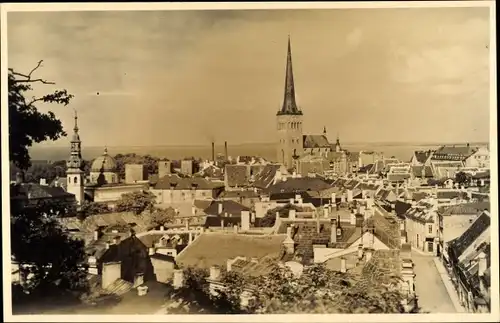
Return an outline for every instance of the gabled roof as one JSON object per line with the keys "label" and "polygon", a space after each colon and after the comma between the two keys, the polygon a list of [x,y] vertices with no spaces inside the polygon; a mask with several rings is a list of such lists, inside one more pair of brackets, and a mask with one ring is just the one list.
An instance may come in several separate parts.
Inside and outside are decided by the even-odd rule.
{"label": "gabled roof", "polygon": [[489,212],[482,212],[481,214],[461,236],[449,242],[449,247],[453,252],[455,258],[458,259],[462,254],[485,230],[489,228],[491,220]]}
{"label": "gabled roof", "polygon": [[445,216],[452,215],[470,215],[477,214],[485,210],[490,210],[490,202],[478,202],[476,203],[465,203],[448,206],[443,207],[440,211],[441,214]]}
{"label": "gabled roof", "polygon": [[422,177],[423,174],[425,178],[432,178],[433,176],[432,166],[411,166],[410,169],[411,174],[415,177]]}
{"label": "gabled roof", "polygon": [[11,185],[11,197],[18,197],[23,196],[29,199],[34,199],[53,198],[57,199],[62,198],[70,198],[75,196],[67,192],[61,187],[57,187],[35,184],[37,183],[23,183],[19,185],[17,184]]}
{"label": "gabled roof", "polygon": [[397,200],[395,204],[395,207],[396,215],[401,216],[403,216],[406,212],[407,210],[411,208],[412,204],[407,203]]}
{"label": "gabled roof", "polygon": [[240,256],[251,258],[278,257],[281,249],[282,241],[286,238],[282,235],[258,236],[224,233],[204,233],[195,240],[176,258],[176,262],[181,266],[193,266],[205,268],[215,265],[222,266],[226,266],[227,259],[233,258]]}
{"label": "gabled roof", "polygon": [[323,135],[303,135],[303,147],[306,148],[330,148],[330,144],[328,141],[327,137]]}
{"label": "gabled roof", "polygon": [[441,159],[460,160],[461,157],[463,159],[468,156],[475,152],[476,149],[468,145],[464,146],[448,146],[444,145],[442,146],[436,150],[432,157],[432,159]]}
{"label": "gabled roof", "polygon": [[247,207],[241,204],[231,200],[222,200],[224,201],[220,201],[212,203],[209,207],[204,210],[205,214],[210,215],[219,215],[219,204],[222,204],[222,214],[223,216],[226,212],[228,215],[236,216],[240,216],[241,215],[241,211],[247,211],[251,210]]}
{"label": "gabled roof", "polygon": [[281,166],[282,165],[276,164],[267,164],[260,172],[260,173],[255,176],[255,179],[253,185],[258,188],[262,188],[263,189],[268,187],[272,184],[278,170],[280,170]]}
{"label": "gabled roof", "polygon": [[202,190],[209,190],[214,189],[221,186],[205,179],[200,177],[181,177],[175,174],[170,174],[158,179],[157,183],[155,184],[154,188],[160,190],[168,190],[172,189],[177,190],[189,190],[193,189]]}
{"label": "gabled roof", "polygon": [[289,178],[285,181],[280,181],[273,185],[269,186],[266,190],[269,194],[284,192],[292,192],[309,191],[307,190],[316,191],[320,191],[328,188],[331,186],[326,181],[320,178],[316,177],[304,177],[302,178]]}
{"label": "gabled roof", "polygon": [[428,158],[432,155],[433,151],[429,150],[427,151],[415,151],[414,154],[416,161],[423,164],[427,162]]}
{"label": "gabled roof", "polygon": [[231,187],[239,186],[240,187],[248,186],[249,184],[248,168],[247,165],[226,165],[225,168],[225,177],[227,180],[227,185]]}

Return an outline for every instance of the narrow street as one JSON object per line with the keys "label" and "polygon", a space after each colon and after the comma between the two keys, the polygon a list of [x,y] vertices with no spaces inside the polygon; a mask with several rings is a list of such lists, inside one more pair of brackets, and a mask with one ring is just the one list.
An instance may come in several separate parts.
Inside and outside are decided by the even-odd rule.
{"label": "narrow street", "polygon": [[423,312],[438,313],[455,313],[457,312],[442,280],[441,276],[434,263],[433,256],[423,255],[417,252],[413,251],[412,256],[415,265],[414,269],[416,274],[415,281],[416,292],[419,298],[419,304]]}

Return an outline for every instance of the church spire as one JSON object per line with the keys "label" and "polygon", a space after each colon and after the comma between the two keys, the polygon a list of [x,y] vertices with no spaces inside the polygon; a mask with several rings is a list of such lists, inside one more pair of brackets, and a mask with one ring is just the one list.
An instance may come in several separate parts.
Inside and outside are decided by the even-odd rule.
{"label": "church spire", "polygon": [[78,121],[77,111],[75,109],[74,122],[74,127],[73,129],[74,131],[72,139],[72,142],[80,142],[80,138],[78,132],[79,130],[77,121]]}
{"label": "church spire", "polygon": [[324,126],[323,135],[326,136],[327,134],[326,126]]}
{"label": "church spire", "polygon": [[278,113],[278,115],[301,115],[302,113],[298,108],[296,103],[295,96],[295,89],[293,73],[291,47],[290,36],[288,36],[288,41],[287,60],[286,69],[285,84],[283,105],[281,109]]}

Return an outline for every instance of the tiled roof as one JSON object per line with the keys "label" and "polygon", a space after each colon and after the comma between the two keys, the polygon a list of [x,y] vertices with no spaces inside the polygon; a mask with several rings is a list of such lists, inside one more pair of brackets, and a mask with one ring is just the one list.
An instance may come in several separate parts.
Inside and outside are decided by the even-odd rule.
{"label": "tiled roof", "polygon": [[281,165],[277,164],[270,164],[265,166],[259,174],[255,176],[255,179],[253,184],[255,187],[262,188],[266,188],[270,186],[272,184],[277,172],[281,167]]}
{"label": "tiled roof", "polygon": [[199,177],[181,177],[175,174],[170,175],[166,175],[158,180],[154,187],[155,189],[162,190],[168,190],[172,189],[177,190],[189,190],[193,189],[204,190],[210,190],[220,186],[203,178]]}
{"label": "tiled roof", "polygon": [[196,199],[198,200],[194,200],[194,206],[199,209],[205,210],[206,209],[213,203],[213,200],[203,199]]}
{"label": "tiled roof", "polygon": [[326,181],[320,178],[314,177],[307,177],[303,178],[289,178],[285,181],[281,181],[273,185],[269,186],[266,190],[269,194],[284,192],[302,192],[310,190],[313,191],[320,191],[328,188],[331,186]]}
{"label": "tiled roof", "polygon": [[412,192],[412,200],[419,201],[428,197],[430,195],[427,193],[422,191]]}
{"label": "tiled roof", "polygon": [[127,231],[128,232],[130,228],[133,228],[135,232],[142,232],[147,230],[147,224],[143,215],[136,215],[132,212],[115,212],[111,213],[94,215],[87,217],[84,221],[80,221],[77,217],[70,217],[58,218],[58,220],[64,228],[73,229],[77,229],[82,232],[91,233],[99,227],[102,228],[108,228],[112,226],[120,226],[123,228],[123,232]]}
{"label": "tiled roof", "polygon": [[410,170],[412,175],[415,177],[422,177],[422,172],[424,169],[424,174],[423,174],[425,178],[432,178],[433,176],[432,166],[411,166]]}
{"label": "tiled roof", "polygon": [[408,203],[407,203],[397,200],[395,204],[395,207],[396,215],[401,216],[403,216],[406,212],[407,210],[411,208],[412,205]]}
{"label": "tiled roof", "polygon": [[303,135],[303,147],[306,148],[330,148],[330,144],[328,141],[327,137],[323,135]]}
{"label": "tiled roof", "polygon": [[60,187],[66,190],[67,184],[67,179],[64,177],[56,177],[50,184],[50,186],[55,187]]}
{"label": "tiled roof", "polygon": [[489,228],[491,220],[488,212],[482,212],[481,214],[461,236],[449,242],[449,247],[453,252],[454,256],[458,259],[467,248],[488,228]]}
{"label": "tiled roof", "polygon": [[122,279],[117,279],[110,285],[104,289],[102,287],[102,281],[101,276],[97,275],[89,274],[87,277],[89,284],[90,291],[94,294],[114,295],[121,296],[129,292],[133,288],[133,284],[129,282]]}
{"label": "tiled roof", "polygon": [[471,155],[471,154],[475,152],[474,148],[470,146],[448,146],[444,145],[435,151],[433,158],[438,157],[437,159],[441,157],[442,155],[451,157],[458,156],[463,157],[467,157]]}
{"label": "tiled roof", "polygon": [[488,170],[489,171],[479,172],[478,172],[471,177],[474,179],[489,179],[490,177],[490,171]]}
{"label": "tiled roof", "polygon": [[465,215],[476,214],[485,210],[489,211],[491,206],[489,202],[480,202],[476,203],[465,203],[448,206],[443,207],[440,211],[441,214],[446,216],[449,215]]}
{"label": "tiled roof", "polygon": [[[295,243],[295,251],[293,259],[306,265],[312,263],[314,257],[313,246],[314,244],[323,245],[328,245],[330,242],[331,224],[329,219],[320,219],[319,223],[315,221],[293,221],[294,229],[292,232]],[[331,247],[340,248],[346,248],[360,237],[361,237],[361,228],[348,224],[350,223],[341,222],[340,226],[342,229],[342,235],[337,237],[337,243]],[[284,220],[278,230],[279,233],[285,233],[290,222]],[[319,225],[319,234],[318,231],[318,223]]]}
{"label": "tiled roof", "polygon": [[219,204],[222,204],[222,214],[223,216],[226,212],[228,215],[236,216],[240,216],[241,215],[241,211],[247,211],[251,210],[247,207],[241,204],[231,200],[225,200],[221,201],[217,201],[213,203],[207,208],[204,211],[205,214],[210,215],[219,215]]}
{"label": "tiled roof", "polygon": [[19,185],[11,185],[11,197],[20,196],[25,196],[29,199],[48,198],[67,198],[74,197],[74,195],[66,192],[62,187],[57,187],[35,184],[37,183],[23,183]]}
{"label": "tiled roof", "polygon": [[222,227],[222,223],[224,223],[224,227],[231,227],[235,225],[240,225],[241,223],[241,216],[230,216],[226,217],[216,216],[207,216],[205,220],[204,228],[217,227]]}
{"label": "tiled roof", "polygon": [[344,188],[349,189],[347,190],[351,190],[358,186],[360,183],[359,181],[355,180],[351,180],[344,183]]}
{"label": "tiled roof", "polygon": [[462,191],[456,190],[441,190],[441,189],[437,191],[437,198],[440,199],[447,199],[462,198],[466,198],[467,194],[467,193]]}
{"label": "tiled roof", "polygon": [[264,257],[258,261],[254,261],[243,259],[239,259],[234,262],[231,266],[231,270],[242,274],[246,276],[250,276],[257,277],[266,275],[270,274],[275,267],[276,263],[276,259],[272,257]]}
{"label": "tiled roof", "polygon": [[245,165],[226,165],[225,168],[225,177],[227,180],[227,185],[231,187],[239,186],[240,187],[248,186],[249,182],[248,171],[248,167]]}
{"label": "tiled roof", "polygon": [[193,266],[207,268],[214,265],[225,266],[227,259],[233,258],[240,256],[249,258],[278,257],[282,246],[282,241],[286,238],[282,235],[260,236],[254,236],[238,234],[222,233],[205,233],[200,236],[191,244],[176,258],[176,262],[181,266]]}
{"label": "tiled roof", "polygon": [[400,174],[393,173],[389,173],[387,176],[388,180],[392,182],[403,182],[411,176],[409,173],[398,173]]}
{"label": "tiled roof", "polygon": [[[376,250],[374,251],[371,259],[364,266],[362,270],[363,279],[361,280],[369,284],[376,283],[387,283],[391,281],[392,277],[399,276],[401,271],[401,267],[400,252],[396,248],[391,250]],[[360,284],[364,284],[361,281]]]}
{"label": "tiled roof", "polygon": [[110,245],[99,261],[101,263],[114,262],[121,261],[121,278],[127,281],[133,282],[136,274],[139,273],[143,273],[145,280],[152,279],[154,278],[154,270],[148,256],[148,247],[143,244],[137,237],[133,236],[123,240],[118,245]]}
{"label": "tiled roof", "polygon": [[433,152],[434,151],[429,150],[427,151],[415,151],[414,155],[417,161],[418,162],[423,164],[426,162]]}

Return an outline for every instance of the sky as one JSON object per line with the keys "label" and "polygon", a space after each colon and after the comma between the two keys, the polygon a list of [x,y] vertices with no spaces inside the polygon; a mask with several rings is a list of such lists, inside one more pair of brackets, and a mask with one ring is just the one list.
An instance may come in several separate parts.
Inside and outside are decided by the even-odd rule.
{"label": "sky", "polygon": [[[27,73],[42,59],[44,65],[33,74],[56,83],[56,85],[36,85],[35,95],[63,87],[75,96],[70,106],[39,105],[41,111],[53,111],[62,121],[67,133],[72,131],[74,110],[78,111],[80,132],[83,144],[89,146],[193,145],[226,140],[232,143],[273,142],[276,136],[276,113],[282,104],[286,61],[287,37],[291,37],[293,66],[298,104],[304,113],[304,133],[320,134],[325,126],[332,142],[339,133],[342,142],[476,142],[489,140],[489,8],[412,8],[403,9],[240,10],[45,12],[10,12],[7,17],[8,37],[8,65],[19,72]],[[67,145],[68,137],[49,145]]]}

